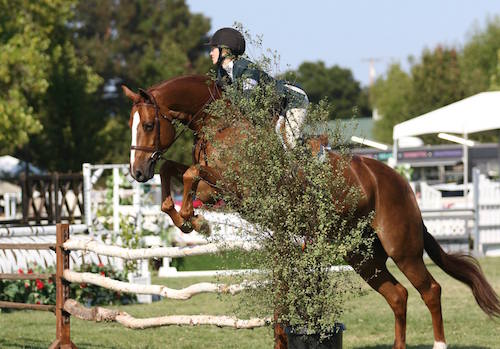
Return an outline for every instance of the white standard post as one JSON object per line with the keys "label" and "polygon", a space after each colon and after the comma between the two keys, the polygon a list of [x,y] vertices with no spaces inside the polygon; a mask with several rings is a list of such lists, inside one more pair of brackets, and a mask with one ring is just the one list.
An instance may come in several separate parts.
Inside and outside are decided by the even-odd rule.
{"label": "white standard post", "polygon": [[83,189],[84,209],[85,223],[87,226],[87,228],[90,228],[92,224],[91,200],[91,192],[92,188],[91,177],[91,165],[88,163],[84,163],[82,168],[83,176]]}
{"label": "white standard post", "polygon": [[113,232],[118,233],[120,229],[119,210],[119,186],[120,182],[119,169],[117,168],[113,168]]}
{"label": "white standard post", "polygon": [[142,189],[140,183],[134,180],[133,185],[133,205],[135,216],[136,228],[138,228],[142,226],[142,220],[141,203],[140,201]]}
{"label": "white standard post", "polygon": [[5,218],[11,218],[10,205],[10,194],[8,193],[4,193],[3,198],[4,196],[4,210]]}
{"label": "white standard post", "polygon": [[472,172],[473,176],[473,185],[474,199],[473,203],[474,215],[474,248],[473,252],[476,257],[480,256],[482,254],[482,250],[480,242],[480,238],[479,221],[480,217],[479,204],[479,200],[480,192],[479,190],[480,172],[478,168],[473,168]]}
{"label": "white standard post", "polygon": [[11,206],[10,211],[11,217],[15,219],[17,214],[16,207],[18,200],[18,195],[14,195],[11,199]]}
{"label": "white standard post", "polygon": [[[468,206],[468,165],[469,167],[468,160],[468,147],[465,141],[463,144],[463,166],[464,192],[463,192],[465,204],[465,208],[469,207]],[[467,133],[463,134],[465,140],[467,140]]]}

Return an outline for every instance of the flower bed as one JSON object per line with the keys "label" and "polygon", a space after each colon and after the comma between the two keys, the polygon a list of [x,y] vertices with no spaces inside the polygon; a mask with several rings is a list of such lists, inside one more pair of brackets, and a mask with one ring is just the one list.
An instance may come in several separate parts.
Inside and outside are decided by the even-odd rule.
{"label": "flower bed", "polygon": [[[55,280],[51,279],[45,280],[0,280],[0,300],[13,302],[37,304],[55,304],[56,300],[56,293]],[[71,284],[70,291],[70,297],[88,306],[98,305],[121,304],[127,304],[134,303],[137,299],[135,295],[122,293],[109,290],[93,285],[83,283],[79,284]],[[112,267],[101,264],[85,264],[75,271],[97,273],[121,281],[127,281],[125,273],[114,270]],[[35,263],[29,266],[27,270],[19,269],[18,274],[55,274],[55,269],[52,267],[44,269]]]}

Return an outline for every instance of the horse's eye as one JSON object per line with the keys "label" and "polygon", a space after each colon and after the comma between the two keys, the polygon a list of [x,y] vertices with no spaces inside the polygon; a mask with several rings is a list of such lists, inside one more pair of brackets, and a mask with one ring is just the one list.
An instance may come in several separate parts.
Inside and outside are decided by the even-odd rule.
{"label": "horse's eye", "polygon": [[152,131],[154,127],[154,123],[144,123],[143,126],[144,131],[148,132]]}

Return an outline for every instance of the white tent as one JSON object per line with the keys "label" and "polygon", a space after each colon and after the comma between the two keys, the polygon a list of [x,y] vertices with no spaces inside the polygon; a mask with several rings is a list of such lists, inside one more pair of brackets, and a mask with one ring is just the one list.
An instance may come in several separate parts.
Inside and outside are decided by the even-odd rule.
{"label": "white tent", "polygon": [[[500,91],[494,91],[492,92],[483,92],[422,115],[401,123],[394,126],[393,131],[393,141],[394,139],[393,154],[394,164],[397,163],[398,142],[403,137],[427,134],[444,133],[450,133],[461,134],[466,139],[468,134],[477,132],[495,129],[500,129]],[[467,189],[468,175],[468,161],[467,146],[464,145],[464,184]],[[466,189],[463,194],[466,195]]]}
{"label": "white tent", "polygon": [[396,141],[405,136],[412,136],[442,132],[460,134],[465,135],[482,131],[500,128],[500,91],[483,92],[422,115],[401,123],[394,126],[393,133],[393,139]]}
{"label": "white tent", "polygon": [[[19,176],[21,172],[25,171],[26,163],[23,161],[9,155],[0,156],[0,177],[6,177],[10,178]],[[29,164],[29,169],[32,173],[41,175],[42,171],[33,165]]]}

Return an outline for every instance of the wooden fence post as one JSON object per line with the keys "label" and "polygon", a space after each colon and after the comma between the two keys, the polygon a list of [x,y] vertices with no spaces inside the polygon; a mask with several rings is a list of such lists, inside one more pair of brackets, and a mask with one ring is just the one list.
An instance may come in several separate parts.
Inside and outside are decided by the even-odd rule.
{"label": "wooden fence post", "polygon": [[70,314],[63,309],[64,304],[69,297],[70,288],[68,282],[63,279],[63,273],[65,269],[69,269],[69,254],[70,252],[63,249],[64,242],[69,239],[69,224],[64,224],[58,223],[56,230],[56,313],[56,339],[48,349],[64,349],[77,348],[70,340]]}

